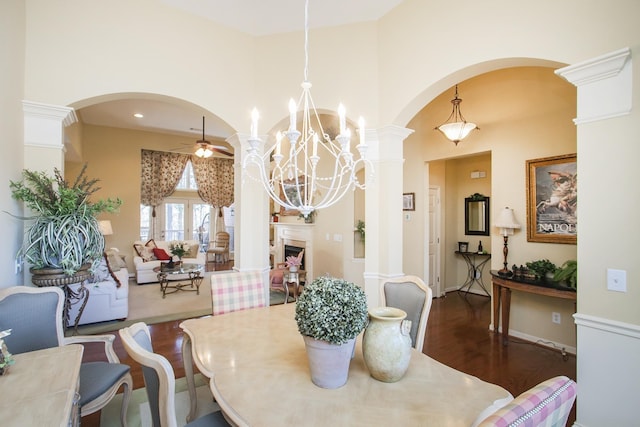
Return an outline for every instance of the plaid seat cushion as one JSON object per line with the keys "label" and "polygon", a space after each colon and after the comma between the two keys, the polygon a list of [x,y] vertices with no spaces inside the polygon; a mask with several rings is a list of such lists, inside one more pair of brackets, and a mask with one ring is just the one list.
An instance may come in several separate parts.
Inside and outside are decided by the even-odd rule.
{"label": "plaid seat cushion", "polygon": [[265,287],[261,273],[257,271],[248,271],[246,272],[234,272],[228,273],[212,274],[211,279],[212,302],[213,308],[213,315],[218,315],[234,311],[258,307],[262,307],[266,306],[265,299]]}
{"label": "plaid seat cushion", "polygon": [[564,427],[576,397],[576,383],[565,376],[558,376],[543,382],[518,396],[508,404],[491,415],[478,425],[481,427],[508,427],[515,426],[538,427]]}

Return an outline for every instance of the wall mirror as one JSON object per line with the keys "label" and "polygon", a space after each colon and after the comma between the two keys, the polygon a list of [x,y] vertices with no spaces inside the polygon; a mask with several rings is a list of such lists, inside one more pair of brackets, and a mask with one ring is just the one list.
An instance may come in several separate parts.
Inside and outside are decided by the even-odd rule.
{"label": "wall mirror", "polygon": [[477,193],[469,197],[465,198],[465,235],[480,235],[489,236],[489,214],[490,210],[489,203],[489,197]]}

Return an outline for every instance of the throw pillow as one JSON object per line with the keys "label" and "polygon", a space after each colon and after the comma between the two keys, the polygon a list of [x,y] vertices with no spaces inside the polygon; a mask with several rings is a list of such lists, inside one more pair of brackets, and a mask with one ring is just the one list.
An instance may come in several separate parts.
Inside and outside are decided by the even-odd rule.
{"label": "throw pillow", "polygon": [[158,247],[152,238],[143,245],[140,243],[135,243],[133,246],[136,253],[142,258],[144,262],[150,261],[156,259],[153,253],[153,249]]}
{"label": "throw pillow", "polygon": [[171,257],[164,249],[158,248],[153,248],[153,253],[156,259],[163,261],[167,260],[167,261],[171,259]]}
{"label": "throw pillow", "polygon": [[199,250],[199,244],[191,244],[189,250],[189,251],[186,255],[187,258],[197,258]]}
{"label": "throw pillow", "polygon": [[[116,284],[116,286],[118,289],[121,285],[120,281],[114,273],[114,271],[110,263],[108,255],[105,252],[104,255],[103,259],[107,267],[107,268],[109,275]],[[117,263],[117,260],[114,261]],[[119,271],[120,267],[118,267]]]}
{"label": "throw pillow", "polygon": [[104,254],[110,267],[112,271],[118,271],[122,268],[121,261],[120,263],[121,259],[115,250],[109,249],[110,250],[106,250]]}

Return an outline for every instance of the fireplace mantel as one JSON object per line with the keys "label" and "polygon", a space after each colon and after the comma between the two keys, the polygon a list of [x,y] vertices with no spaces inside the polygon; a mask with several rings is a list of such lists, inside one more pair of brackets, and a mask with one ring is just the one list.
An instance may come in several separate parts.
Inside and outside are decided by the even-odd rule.
{"label": "fireplace mantel", "polygon": [[275,264],[284,262],[284,244],[304,247],[305,251],[305,268],[307,280],[312,280],[314,276],[313,273],[313,230],[314,224],[296,223],[272,223],[274,230],[274,250],[275,248],[274,258]]}

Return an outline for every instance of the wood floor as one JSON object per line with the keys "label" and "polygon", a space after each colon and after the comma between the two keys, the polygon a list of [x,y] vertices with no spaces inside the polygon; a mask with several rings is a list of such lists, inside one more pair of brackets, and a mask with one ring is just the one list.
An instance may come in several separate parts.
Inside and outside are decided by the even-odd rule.
{"label": "wood floor", "polygon": [[[576,358],[572,355],[564,355],[559,351],[555,350],[511,337],[508,346],[502,345],[498,336],[489,330],[491,306],[489,297],[453,292],[444,297],[433,300],[423,352],[433,358],[447,365],[488,382],[497,384],[505,388],[515,396],[549,378],[559,375],[565,375],[575,380],[576,376]],[[174,321],[149,326],[155,351],[165,356],[171,363],[178,378],[184,376],[183,362],[181,355],[182,331],[178,326],[181,321]],[[142,388],[144,385],[139,365],[128,357],[121,344],[117,331],[113,331],[116,336],[116,351],[122,362],[130,365],[135,388]],[[99,426],[99,413],[82,418],[82,426]],[[84,361],[101,359],[95,348],[86,347]],[[567,424],[572,425],[575,419],[575,406]]]}

